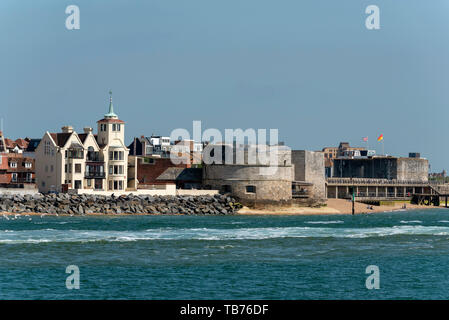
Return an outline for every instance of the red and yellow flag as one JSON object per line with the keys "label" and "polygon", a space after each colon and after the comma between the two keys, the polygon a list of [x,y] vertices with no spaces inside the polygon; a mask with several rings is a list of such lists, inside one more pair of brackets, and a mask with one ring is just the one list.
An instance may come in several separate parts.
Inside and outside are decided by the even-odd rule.
{"label": "red and yellow flag", "polygon": [[381,134],[377,139],[377,141],[379,141],[383,140],[383,134]]}

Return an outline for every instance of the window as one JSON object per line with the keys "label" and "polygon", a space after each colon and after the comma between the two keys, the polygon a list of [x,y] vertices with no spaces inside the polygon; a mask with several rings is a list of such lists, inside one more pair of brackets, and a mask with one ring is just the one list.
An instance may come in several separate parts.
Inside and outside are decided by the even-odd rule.
{"label": "window", "polygon": [[121,179],[119,182],[119,190],[123,190],[123,182]]}
{"label": "window", "polygon": [[145,163],[151,164],[155,164],[156,163],[155,159],[149,158],[144,158],[143,161]]}
{"label": "window", "polygon": [[254,186],[246,186],[246,193],[256,193],[256,187]]}
{"label": "window", "polygon": [[44,148],[44,154],[46,155],[50,155],[50,150],[51,148],[50,143],[49,141],[45,141]]}
{"label": "window", "polygon": [[113,152],[111,151],[109,151],[109,159],[112,160],[113,160]]}
{"label": "window", "polygon": [[67,160],[68,156],[68,150],[66,150],[65,153],[65,157]]}
{"label": "window", "polygon": [[222,188],[222,192],[224,193],[228,193],[232,192],[232,190],[231,185],[223,185]]}
{"label": "window", "polygon": [[117,124],[117,131],[120,131],[121,129],[121,125],[119,124]]}
{"label": "window", "polygon": [[65,164],[64,171],[66,174],[68,172],[68,168],[67,164]]}
{"label": "window", "polygon": [[41,183],[42,187],[45,187],[46,184],[45,181],[41,181],[43,182]]}
{"label": "window", "polygon": [[91,179],[87,179],[87,186],[90,187],[91,187],[92,184]]}
{"label": "window", "polygon": [[17,182],[17,173],[12,173],[12,182]]}
{"label": "window", "polygon": [[17,162],[10,162],[9,165],[11,168],[17,168]]}
{"label": "window", "polygon": [[25,162],[25,163],[24,167],[27,168],[32,168],[32,163],[28,162]]}
{"label": "window", "polygon": [[109,181],[109,189],[112,190],[112,181]]}
{"label": "window", "polygon": [[109,174],[113,174],[113,167],[115,166],[109,166]]}
{"label": "window", "polygon": [[113,167],[113,174],[116,175],[122,175],[124,170],[123,171],[123,167],[122,165],[116,166],[118,165],[114,166]]}
{"label": "window", "polygon": [[50,167],[50,171],[53,172],[54,171],[54,167],[52,164]]}
{"label": "window", "polygon": [[81,173],[81,164],[75,164],[75,173]]}
{"label": "window", "polygon": [[124,156],[124,152],[122,151],[120,151],[119,154],[119,160],[123,160]]}
{"label": "window", "polygon": [[116,124],[113,124],[112,127],[112,131],[116,131]]}

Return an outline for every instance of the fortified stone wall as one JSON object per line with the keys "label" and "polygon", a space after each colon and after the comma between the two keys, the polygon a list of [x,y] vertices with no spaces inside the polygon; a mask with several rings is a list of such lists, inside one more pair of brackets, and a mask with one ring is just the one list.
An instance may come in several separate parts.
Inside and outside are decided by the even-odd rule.
{"label": "fortified stone wall", "polygon": [[206,147],[203,153],[203,161],[208,164],[245,165],[261,166],[266,165],[289,166],[291,165],[291,149],[286,146],[265,146],[255,145],[236,147],[226,144],[220,145],[210,145]]}
{"label": "fortified stone wall", "polygon": [[266,175],[261,172],[268,167],[261,166],[243,165],[205,165],[203,168],[203,185],[215,189],[231,194],[244,204],[251,205],[277,203],[289,203],[292,198],[292,166],[283,166],[275,167],[274,174]]}
{"label": "fortified stone wall", "polygon": [[318,152],[302,150],[292,150],[292,163],[294,166],[294,181],[304,181],[309,183],[313,183],[311,195],[313,198],[320,199],[325,199],[326,197],[325,177],[324,154],[323,152]]}
{"label": "fortified stone wall", "polygon": [[429,165],[427,159],[417,158],[398,158],[397,167],[397,180],[408,180],[428,182],[428,171]]}

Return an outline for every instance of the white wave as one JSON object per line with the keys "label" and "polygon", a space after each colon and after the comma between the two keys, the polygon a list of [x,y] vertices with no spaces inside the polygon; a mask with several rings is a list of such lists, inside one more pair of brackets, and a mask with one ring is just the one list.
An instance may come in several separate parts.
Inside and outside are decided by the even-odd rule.
{"label": "white wave", "polygon": [[285,238],[359,238],[384,237],[402,235],[420,235],[449,236],[449,227],[435,226],[404,225],[400,226],[371,228],[336,228],[314,227],[296,227],[262,228],[220,229],[195,228],[191,229],[152,229],[141,231],[81,230],[56,230],[52,229],[38,230],[22,230],[9,233],[0,233],[0,244],[23,243],[60,242],[94,242],[98,241],[115,242],[145,241],[158,240],[209,240],[213,241],[228,240],[255,240]]}
{"label": "white wave", "polygon": [[399,222],[405,224],[412,223],[422,223],[422,221],[418,220],[402,220]]}
{"label": "white wave", "polygon": [[449,220],[441,220],[437,222],[444,223],[449,223]]}
{"label": "white wave", "polygon": [[344,223],[344,221],[338,220],[334,221],[308,221],[304,223],[313,224],[337,224]]}

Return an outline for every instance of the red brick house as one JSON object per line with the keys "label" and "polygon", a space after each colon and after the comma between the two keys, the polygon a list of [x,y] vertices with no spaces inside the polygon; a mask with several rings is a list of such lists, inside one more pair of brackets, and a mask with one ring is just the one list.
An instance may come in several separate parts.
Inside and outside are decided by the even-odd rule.
{"label": "red brick house", "polygon": [[0,131],[0,187],[11,187],[15,188],[34,187],[35,179],[35,161],[33,156],[29,156],[34,152],[28,152],[26,156],[24,153],[28,147],[30,139],[18,139],[15,141],[3,137],[3,132]]}
{"label": "red brick house", "polygon": [[1,153],[0,176],[0,186],[3,187],[17,187],[15,188],[31,187],[35,184],[35,160],[30,157],[25,157],[21,154],[17,153]]}
{"label": "red brick house", "polygon": [[190,164],[183,164],[185,163],[175,164],[173,163],[170,158],[162,158],[142,157],[138,157],[137,162],[137,174],[138,188],[143,189],[147,188],[152,185],[164,185],[168,183],[173,183],[173,181],[161,181],[157,178],[168,169],[173,167],[178,168],[190,168]]}

